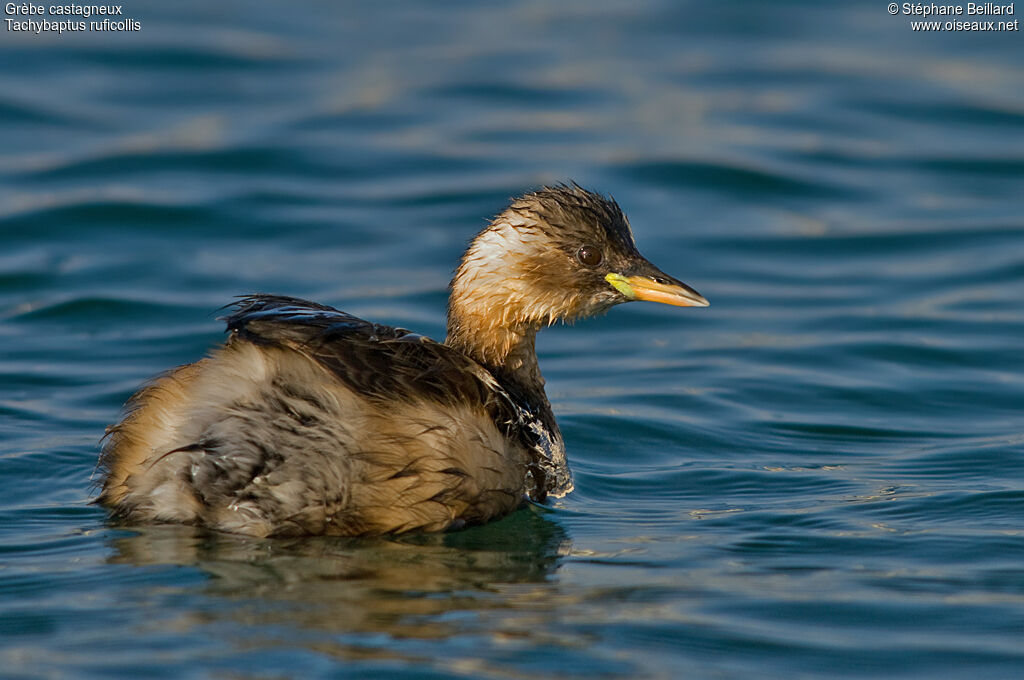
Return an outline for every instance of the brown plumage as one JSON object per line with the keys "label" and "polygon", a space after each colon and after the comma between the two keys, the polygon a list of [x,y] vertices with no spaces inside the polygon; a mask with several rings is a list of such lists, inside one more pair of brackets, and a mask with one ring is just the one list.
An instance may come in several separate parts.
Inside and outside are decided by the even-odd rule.
{"label": "brown plumage", "polygon": [[652,266],[636,249],[627,220],[615,202],[574,185],[542,188],[517,199],[473,239],[451,282],[447,338],[444,345],[407,331],[367,322],[326,306],[282,296],[255,295],[242,298],[226,318],[230,338],[209,357],[158,377],[130,398],[123,421],[110,428],[102,453],[103,489],[97,500],[125,521],[186,523],[257,536],[309,534],[363,535],[444,530],[488,521],[516,509],[526,496],[538,502],[573,490],[562,439],[545,393],[534,347],[535,331],[556,321],[587,317],[629,300],[649,300],[684,306],[706,306],[701,295]]}

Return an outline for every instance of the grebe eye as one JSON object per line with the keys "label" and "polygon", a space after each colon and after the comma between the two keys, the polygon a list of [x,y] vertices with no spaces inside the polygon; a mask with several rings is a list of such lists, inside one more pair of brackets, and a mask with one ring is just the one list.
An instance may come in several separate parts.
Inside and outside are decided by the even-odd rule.
{"label": "grebe eye", "polygon": [[583,246],[577,251],[576,256],[579,262],[587,266],[592,267],[599,265],[603,259],[603,255],[600,249],[590,246]]}

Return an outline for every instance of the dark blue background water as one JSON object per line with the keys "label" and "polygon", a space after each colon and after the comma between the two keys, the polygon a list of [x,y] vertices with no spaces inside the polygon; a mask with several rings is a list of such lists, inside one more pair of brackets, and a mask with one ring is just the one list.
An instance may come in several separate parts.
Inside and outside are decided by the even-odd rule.
{"label": "dark blue background water", "polygon": [[[523,1],[514,3],[128,2],[123,11],[141,23],[140,32],[54,36],[0,31],[0,671],[4,677],[917,678],[1018,678],[1024,674],[1024,55],[1020,33],[917,33],[878,2]],[[712,300],[706,311],[630,304],[600,319],[542,333],[540,359],[576,475],[577,491],[547,509],[529,508],[491,526],[448,535],[368,541],[259,541],[168,527],[131,531],[109,527],[89,501],[98,439],[140,380],[198,357],[222,337],[215,310],[240,292],[263,291],[304,296],[441,337],[447,279],[467,239],[516,192],[566,178],[615,195],[631,217],[641,250]]]}

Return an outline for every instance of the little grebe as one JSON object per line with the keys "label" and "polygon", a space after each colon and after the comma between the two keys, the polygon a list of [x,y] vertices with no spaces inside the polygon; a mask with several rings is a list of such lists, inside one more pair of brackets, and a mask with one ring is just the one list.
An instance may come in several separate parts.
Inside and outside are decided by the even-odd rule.
{"label": "little grebe", "polygon": [[646,300],[681,306],[707,306],[702,295],[656,268],[638,252],[626,218],[616,202],[572,184],[543,188],[518,198],[473,239],[451,280],[446,342],[442,344],[402,329],[370,323],[327,306],[284,296],[253,295],[242,298],[226,318],[229,340],[209,357],[168,372],[141,389],[128,402],[123,420],[110,428],[100,459],[105,481],[98,501],[125,521],[186,523],[255,536],[311,534],[367,535],[452,529],[501,517],[518,507],[526,496],[538,502],[573,490],[562,439],[546,394],[535,351],[535,332],[557,321],[587,317],[629,300]]}

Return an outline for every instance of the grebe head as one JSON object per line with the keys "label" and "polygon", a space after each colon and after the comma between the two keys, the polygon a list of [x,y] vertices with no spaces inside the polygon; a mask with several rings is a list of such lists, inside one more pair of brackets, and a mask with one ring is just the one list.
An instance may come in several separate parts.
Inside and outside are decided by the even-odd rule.
{"label": "grebe head", "polygon": [[452,280],[448,322],[449,342],[468,348],[479,347],[477,353],[486,364],[500,363],[510,347],[540,328],[560,320],[569,321],[604,312],[613,305],[633,300],[646,300],[680,306],[708,306],[708,302],[692,288],[661,271],[638,252],[626,217],[615,201],[572,184],[541,188],[516,199],[472,240]]}

